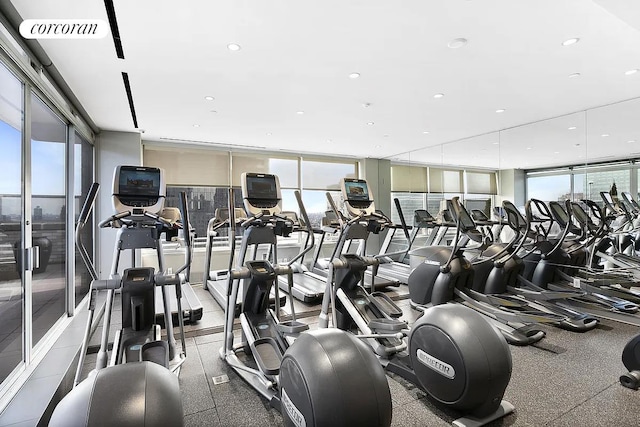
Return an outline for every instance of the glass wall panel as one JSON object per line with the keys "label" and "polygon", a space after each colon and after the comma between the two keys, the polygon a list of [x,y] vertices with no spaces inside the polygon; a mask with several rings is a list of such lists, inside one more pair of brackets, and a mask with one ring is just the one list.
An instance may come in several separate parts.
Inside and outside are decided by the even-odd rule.
{"label": "glass wall panel", "polygon": [[[322,223],[322,219],[325,215],[325,212],[331,210],[331,207],[326,196],[326,190],[303,190],[301,195],[311,224],[314,228],[320,228]],[[329,191],[339,210],[343,211],[344,205],[340,191]]]}
{"label": "glass wall panel", "polygon": [[[414,212],[419,209],[425,209],[426,203],[426,193],[391,192],[392,206],[390,216],[391,219],[394,224],[401,224],[400,218],[393,200],[397,198],[400,204],[407,226],[414,226]],[[387,252],[391,253],[406,249],[408,243],[402,230],[397,230],[394,234],[390,245]],[[422,229],[418,232],[423,236],[425,229]]]}
{"label": "glass wall panel", "polygon": [[440,193],[429,193],[427,196],[427,205],[426,210],[435,218],[440,211],[441,202],[446,199],[445,198],[444,194]]}
{"label": "glass wall panel", "polygon": [[571,198],[571,178],[570,174],[561,174],[563,175],[541,176],[531,176],[527,177],[527,199],[535,198],[545,201],[563,201]]}
{"label": "glass wall panel", "polygon": [[621,192],[630,192],[631,169],[627,168],[626,169],[612,170],[593,170],[587,172],[587,183],[592,199],[600,204],[601,201],[600,192],[610,192],[615,202],[617,202]]}
{"label": "glass wall panel", "polygon": [[[80,210],[92,183],[94,175],[93,170],[93,146],[76,132],[75,137],[74,150],[74,217],[77,222]],[[75,250],[75,299],[76,305],[82,300],[88,291],[92,279],[79,254],[77,247]],[[93,210],[83,230],[83,241],[88,250],[89,255],[93,258],[93,227]]]}
{"label": "glass wall panel", "polygon": [[[594,196],[591,192],[591,188],[593,184],[589,185],[586,181],[587,176],[583,173],[573,173],[573,200],[578,201],[584,199],[594,200]],[[595,196],[598,196],[597,193]]]}
{"label": "glass wall panel", "polygon": [[22,203],[21,188],[22,176],[21,159],[23,111],[22,102],[23,84],[0,63],[0,137],[2,152],[0,159],[0,168],[2,175],[0,182],[0,326],[0,382],[4,381],[23,359],[23,288],[18,269],[16,258],[18,251],[15,245],[20,243],[22,218],[21,207]]}
{"label": "glass wall panel", "polygon": [[65,312],[66,220],[66,141],[67,127],[36,95],[31,93],[31,173],[32,193],[31,197],[32,211],[32,245],[39,247],[40,266],[34,270],[32,285],[33,341],[34,346]]}
{"label": "glass wall panel", "polygon": [[[179,207],[179,195],[181,191],[186,193],[189,210],[190,225],[195,229],[196,237],[206,237],[206,230],[209,220],[214,217],[226,217],[226,210],[228,210],[228,187],[214,187],[196,186],[190,187],[167,185],[167,192],[165,202],[165,206],[170,207]],[[240,188],[234,188],[234,201],[236,207],[243,207],[242,197]],[[218,230],[219,236],[227,236],[227,228],[222,228]],[[224,215],[221,210],[225,211]]]}

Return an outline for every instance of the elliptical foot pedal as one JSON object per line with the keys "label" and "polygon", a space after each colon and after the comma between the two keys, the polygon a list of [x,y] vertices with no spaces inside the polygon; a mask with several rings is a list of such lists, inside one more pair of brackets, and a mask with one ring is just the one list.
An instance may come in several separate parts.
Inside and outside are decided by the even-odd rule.
{"label": "elliptical foot pedal", "polygon": [[478,427],[483,426],[493,421],[503,417],[513,412],[515,408],[512,404],[507,401],[502,400],[500,406],[496,410],[496,411],[486,417],[478,418],[472,416],[462,417],[453,421],[452,425],[459,427]]}
{"label": "elliptical foot pedal", "polygon": [[285,321],[277,324],[277,330],[285,334],[293,335],[301,333],[309,329],[309,325],[296,321],[290,320],[292,321]]}
{"label": "elliptical foot pedal", "polygon": [[152,362],[165,367],[169,370],[169,344],[165,341],[151,341],[153,342],[148,342],[143,345],[140,350],[140,360]]}
{"label": "elliptical foot pedal", "polygon": [[381,292],[374,292],[370,294],[370,299],[373,304],[381,311],[389,316],[393,318],[400,318],[403,314],[402,310],[385,294]]}
{"label": "elliptical foot pedal", "polygon": [[379,319],[374,319],[370,320],[367,326],[373,331],[379,333],[395,333],[400,332],[408,328],[406,323],[398,320],[381,318]]}
{"label": "elliptical foot pedal", "polygon": [[269,336],[255,340],[251,345],[251,349],[255,359],[261,371],[267,375],[278,375],[282,359],[282,355],[275,340]]}

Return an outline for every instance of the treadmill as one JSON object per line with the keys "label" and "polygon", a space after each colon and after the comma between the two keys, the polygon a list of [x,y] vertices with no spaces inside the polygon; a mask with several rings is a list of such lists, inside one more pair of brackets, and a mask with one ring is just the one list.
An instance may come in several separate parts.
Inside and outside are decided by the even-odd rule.
{"label": "treadmill", "polygon": [[[304,256],[313,249],[315,240],[314,237],[314,232],[311,228],[307,213],[300,198],[298,202],[302,217],[302,222],[294,211],[290,211],[282,212],[282,215],[288,218],[293,224],[293,232],[302,233],[306,235],[305,242],[300,252],[286,264],[293,269],[293,281],[291,289],[291,296],[298,300],[307,303],[313,303],[318,302],[322,299],[326,285],[326,277],[317,274],[309,270],[303,263]],[[278,282],[279,288],[285,292],[289,292],[289,285],[288,278],[283,275],[278,275]]]}
{"label": "treadmill", "polygon": [[[377,257],[385,260],[386,262],[379,265],[377,275],[388,280],[395,280],[403,284],[407,284],[409,275],[412,269],[409,265],[403,262],[394,260],[393,257],[398,256],[403,260],[408,253],[417,234],[413,232],[413,228],[406,225],[403,213],[398,199],[394,199],[401,223],[401,225],[390,225],[380,251]],[[404,250],[393,253],[388,253],[387,251],[396,232],[399,229],[404,231],[407,242],[407,246]],[[418,221],[423,220],[423,228],[428,228],[435,221],[432,217],[430,222],[427,216],[428,212],[423,210],[417,217]],[[367,272],[367,276],[371,276],[371,272]],[[408,230],[412,230],[412,235],[409,234]]]}
{"label": "treadmill", "polygon": [[[242,190],[245,206],[251,206],[251,210],[244,211],[233,206],[233,189],[229,187],[229,210],[224,209],[216,210],[216,216],[209,221],[207,228],[207,235],[203,283],[203,288],[208,291],[219,305],[223,308],[227,308],[228,282],[228,272],[235,266],[231,265],[226,269],[211,270],[212,256],[215,245],[215,239],[218,235],[218,230],[224,227],[230,227],[230,230],[235,230],[235,225],[243,226],[247,219],[246,215],[253,216],[261,215],[262,209],[272,209],[277,206],[281,206],[281,193],[278,179],[275,175],[265,174],[248,173],[243,175]],[[230,259],[237,259],[237,268],[242,268],[246,260],[258,260],[258,251],[261,245],[274,245],[274,250],[269,250],[268,254],[273,260],[277,260],[275,245],[276,234],[261,227],[251,227],[243,230],[242,244],[237,255],[230,253]],[[240,315],[243,296],[242,283],[236,296],[235,317]],[[285,228],[278,233],[291,232],[293,225],[290,220],[283,216],[283,220],[277,224]],[[229,231],[230,248],[234,251],[236,235],[234,231]],[[272,288],[270,295],[270,306],[275,307],[275,292]],[[282,294],[279,298],[279,307],[285,306],[286,297]],[[234,213],[234,224],[230,223],[229,214],[231,208]],[[252,254],[246,255],[250,248]]]}
{"label": "treadmill", "polygon": [[[425,244],[428,244],[429,241],[437,231],[439,227],[437,224],[436,220],[426,209],[418,209],[414,211],[414,224],[411,232],[410,241],[410,249],[414,244],[421,230],[428,230],[428,232]],[[409,265],[408,251],[400,257],[398,261]]]}
{"label": "treadmill", "polygon": [[[356,253],[363,254],[366,249],[366,239],[348,239],[343,243],[336,242],[336,245],[329,258],[320,258],[321,249],[327,235],[339,234],[342,224],[349,220],[340,212],[335,212],[331,210],[325,212],[325,215],[322,220],[322,225],[321,229],[314,232],[322,234],[314,254],[312,264],[312,272],[316,275],[326,280],[331,259],[342,254],[352,253],[351,247],[354,242],[359,241]],[[398,287],[402,283],[397,279],[384,274],[377,274],[375,282],[375,289],[381,289],[390,286]],[[365,276],[365,288],[371,289],[372,276],[369,271]],[[377,214],[387,218],[383,214],[377,211]]]}

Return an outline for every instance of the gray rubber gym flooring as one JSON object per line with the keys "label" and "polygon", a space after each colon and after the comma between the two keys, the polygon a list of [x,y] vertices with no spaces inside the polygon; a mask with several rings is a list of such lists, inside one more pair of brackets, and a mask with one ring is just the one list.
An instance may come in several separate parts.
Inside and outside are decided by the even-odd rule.
{"label": "gray rubber gym flooring", "polygon": [[[527,347],[510,347],[513,359],[513,373],[504,398],[516,407],[514,413],[492,424],[498,426],[640,426],[640,392],[623,388],[618,381],[619,375],[625,371],[621,361],[621,351],[628,340],[640,332],[640,328],[605,320],[594,330],[584,333],[574,333],[551,327],[544,327],[548,336],[536,345]],[[222,311],[210,295],[199,285],[193,285],[204,306],[203,319],[197,324],[188,326],[187,358],[180,377],[186,426],[281,426],[282,419],[278,412],[272,409],[218,357],[218,353],[222,340]],[[427,426],[450,425],[457,415],[437,408],[422,391],[398,377],[387,375],[393,400],[393,426]],[[410,308],[405,287],[392,295],[405,313],[405,319],[413,323],[418,313]],[[316,325],[318,307],[297,304],[298,312],[313,329]],[[215,385],[213,378],[226,374],[230,381]]]}

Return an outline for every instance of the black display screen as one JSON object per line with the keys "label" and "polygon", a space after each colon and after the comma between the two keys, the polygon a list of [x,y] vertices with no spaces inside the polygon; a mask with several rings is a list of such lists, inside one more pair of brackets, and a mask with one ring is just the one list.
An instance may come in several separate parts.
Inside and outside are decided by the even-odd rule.
{"label": "black display screen", "polygon": [[276,179],[274,175],[246,175],[246,186],[247,190],[246,199],[272,200],[277,201],[278,197]]}
{"label": "black display screen", "polygon": [[435,220],[431,214],[427,211],[422,209],[419,209],[414,211],[414,215],[416,222],[430,222]]}
{"label": "black display screen", "polygon": [[550,209],[554,212],[556,219],[560,224],[561,226],[565,226],[569,220],[568,214],[567,213],[561,205],[557,203],[550,203],[549,205]]}
{"label": "black display screen", "polygon": [[118,182],[118,195],[123,196],[144,196],[157,197],[160,193],[160,170],[156,168],[149,168],[130,166],[122,166],[119,171]]}
{"label": "black display screen", "polygon": [[347,198],[347,201],[354,201],[358,202],[365,201],[370,201],[368,189],[366,182],[361,180],[351,181],[345,180],[344,184]]}
{"label": "black display screen", "polygon": [[615,210],[613,198],[609,192],[600,192],[601,196],[606,205],[611,209]]}
{"label": "black display screen", "polygon": [[471,217],[470,216],[467,210],[462,206],[460,206],[460,220],[462,228],[466,230],[470,230],[475,228],[475,223]]}
{"label": "black display screen", "polygon": [[581,224],[585,224],[587,223],[589,219],[586,213],[582,207],[580,205],[576,204],[572,204],[572,209],[575,217],[578,221]]}

